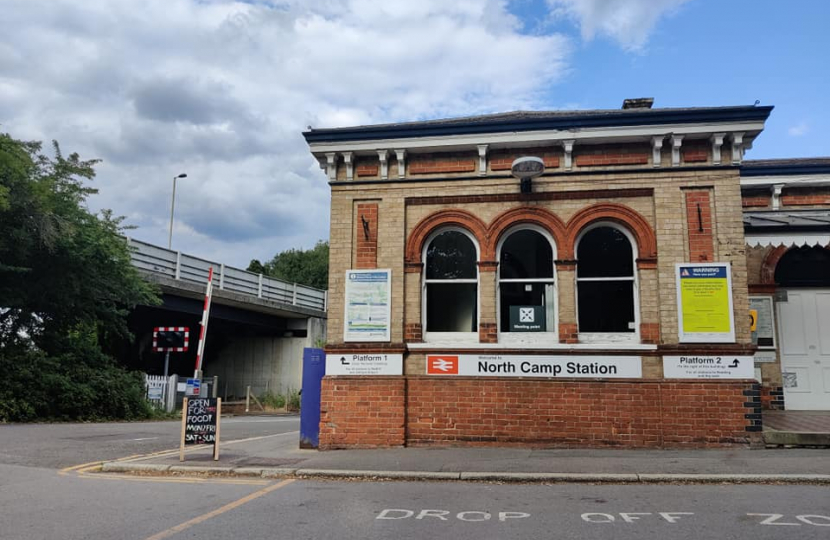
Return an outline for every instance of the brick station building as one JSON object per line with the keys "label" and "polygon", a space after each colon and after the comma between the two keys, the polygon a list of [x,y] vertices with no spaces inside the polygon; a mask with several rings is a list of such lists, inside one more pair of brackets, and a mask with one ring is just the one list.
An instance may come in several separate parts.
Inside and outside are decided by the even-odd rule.
{"label": "brick station building", "polygon": [[[775,335],[778,321],[767,313],[780,293],[774,269],[793,243],[821,243],[830,222],[806,227],[795,218],[771,231],[762,214],[803,202],[810,211],[830,207],[827,188],[810,184],[805,192],[796,184],[822,167],[799,171],[796,163],[744,162],[744,153],[762,131],[772,106],[653,109],[651,99],[636,99],[615,110],[520,112],[465,118],[308,131],[303,135],[328,177],[332,192],[327,373],[322,388],[320,448],[392,447],[406,445],[491,445],[655,447],[745,445],[760,441],[761,407],[787,406],[779,339],[769,340],[769,323]],[[706,306],[679,303],[681,284],[689,271],[711,272],[729,310],[720,314],[718,333],[696,333],[691,317],[706,317]],[[513,161],[524,156],[539,164],[533,179],[512,172]],[[826,248],[819,255],[795,247],[819,274]],[[750,294],[765,323],[752,331]],[[760,346],[769,353],[757,370],[752,361]],[[753,231],[753,246],[749,249],[745,229]],[[816,307],[830,296],[810,297]]]}

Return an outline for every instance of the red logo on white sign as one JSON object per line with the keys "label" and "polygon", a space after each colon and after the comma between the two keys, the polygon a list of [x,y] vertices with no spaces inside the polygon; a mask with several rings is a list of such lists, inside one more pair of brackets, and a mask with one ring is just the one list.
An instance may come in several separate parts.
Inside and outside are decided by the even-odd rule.
{"label": "red logo on white sign", "polygon": [[458,363],[458,356],[427,356],[427,374],[446,375],[453,374],[457,375],[459,366]]}

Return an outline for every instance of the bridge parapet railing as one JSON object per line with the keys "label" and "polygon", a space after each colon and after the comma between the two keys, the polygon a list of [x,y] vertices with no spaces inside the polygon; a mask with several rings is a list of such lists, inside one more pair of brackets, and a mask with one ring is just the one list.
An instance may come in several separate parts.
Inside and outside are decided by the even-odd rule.
{"label": "bridge parapet railing", "polygon": [[178,280],[201,283],[206,283],[210,268],[214,267],[214,287],[225,290],[284,303],[323,311],[327,311],[327,291],[281,280],[186,254],[137,240],[128,238],[133,265],[142,270],[163,275]]}

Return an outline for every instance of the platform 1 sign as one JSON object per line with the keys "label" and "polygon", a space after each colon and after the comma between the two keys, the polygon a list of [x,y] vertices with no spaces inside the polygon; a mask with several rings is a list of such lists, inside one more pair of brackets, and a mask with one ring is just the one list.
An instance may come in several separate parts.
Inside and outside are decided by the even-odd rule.
{"label": "platform 1 sign", "polygon": [[687,355],[685,356],[663,356],[663,364],[664,378],[669,379],[751,379],[755,378],[754,365],[754,358],[750,356],[709,356]]}
{"label": "platform 1 sign", "polygon": [[556,356],[544,355],[427,355],[426,374],[432,375],[487,376],[516,377],[573,378],[642,378],[641,360],[639,356],[594,356],[588,355],[580,356],[560,355]]}
{"label": "platform 1 sign", "polygon": [[403,375],[403,354],[373,353],[344,353],[342,354],[327,354],[325,375],[364,375],[368,376],[379,375]]}

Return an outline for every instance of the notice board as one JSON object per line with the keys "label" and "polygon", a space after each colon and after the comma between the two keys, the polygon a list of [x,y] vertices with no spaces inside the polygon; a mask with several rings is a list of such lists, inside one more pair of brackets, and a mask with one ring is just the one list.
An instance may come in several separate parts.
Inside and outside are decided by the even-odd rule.
{"label": "notice board", "polygon": [[344,342],[389,342],[391,338],[391,269],[374,269],[372,270],[350,270],[346,271],[345,293]]}
{"label": "notice board", "polygon": [[180,451],[180,461],[184,461],[184,450],[186,446],[199,445],[214,445],[214,460],[218,460],[220,435],[221,398],[185,398],[183,403],[182,416],[182,427]]}
{"label": "notice board", "polygon": [[732,288],[730,265],[726,263],[681,263],[676,265],[677,297],[678,311],[679,339],[681,343],[734,343],[735,339]]}

